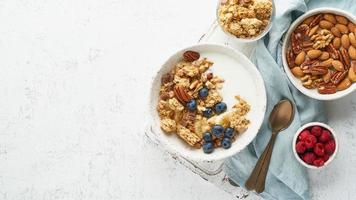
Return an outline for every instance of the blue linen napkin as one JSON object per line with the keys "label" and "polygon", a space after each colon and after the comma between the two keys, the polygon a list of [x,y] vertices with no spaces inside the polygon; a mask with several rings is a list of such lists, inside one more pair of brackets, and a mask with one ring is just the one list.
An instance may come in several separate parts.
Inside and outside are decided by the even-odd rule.
{"label": "blue linen napkin", "polygon": [[325,122],[326,120],[323,103],[319,101],[309,98],[298,91],[289,81],[283,70],[281,55],[282,37],[289,27],[291,21],[309,9],[320,7],[329,7],[340,8],[348,11],[352,13],[356,13],[356,4],[354,0],[311,0],[306,2],[302,0],[275,0],[276,12],[276,17],[272,28],[266,37],[258,42],[251,59],[256,65],[261,73],[265,83],[267,94],[267,109],[264,121],[256,138],[250,145],[238,154],[225,160],[225,171],[231,180],[243,187],[246,181],[267,144],[271,136],[271,132],[268,123],[268,117],[275,104],[281,99],[286,98],[293,100],[296,106],[295,118],[289,128],[279,134],[276,140],[267,177],[265,191],[260,195],[265,199],[309,199],[309,184],[307,170],[294,159],[292,148],[292,139],[297,129],[304,124],[313,121]]}

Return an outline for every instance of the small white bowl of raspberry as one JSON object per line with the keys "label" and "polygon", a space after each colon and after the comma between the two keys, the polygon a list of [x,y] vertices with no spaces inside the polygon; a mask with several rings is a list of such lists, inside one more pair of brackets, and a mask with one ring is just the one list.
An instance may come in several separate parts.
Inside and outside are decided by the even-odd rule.
{"label": "small white bowl of raspberry", "polygon": [[326,124],[319,122],[312,122],[306,124],[299,128],[294,137],[293,142],[293,151],[296,158],[302,165],[308,168],[313,169],[321,169],[325,167],[331,163],[334,159],[337,153],[338,149],[338,143],[337,138],[335,132],[331,127]]}

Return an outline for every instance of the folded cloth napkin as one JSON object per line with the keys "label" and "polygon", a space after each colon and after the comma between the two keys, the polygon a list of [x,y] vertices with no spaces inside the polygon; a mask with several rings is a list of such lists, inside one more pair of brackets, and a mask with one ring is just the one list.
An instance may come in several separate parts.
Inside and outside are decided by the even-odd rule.
{"label": "folded cloth napkin", "polygon": [[242,187],[252,171],[259,157],[265,148],[271,136],[271,132],[268,123],[268,118],[274,106],[280,99],[287,98],[293,100],[296,106],[295,118],[290,127],[279,134],[276,140],[267,177],[265,191],[260,195],[266,199],[309,199],[309,186],[308,175],[305,168],[298,163],[293,154],[292,149],[292,139],[297,129],[302,125],[308,122],[315,121],[326,122],[323,103],[319,101],[309,98],[298,91],[289,81],[283,70],[281,55],[282,37],[289,27],[291,21],[307,10],[318,7],[329,7],[340,8],[355,13],[356,11],[356,5],[354,0],[311,0],[307,2],[300,0],[275,0],[276,12],[276,17],[272,28],[266,37],[258,42],[251,59],[255,63],[262,75],[266,87],[267,95],[267,109],[264,121],[256,138],[250,145],[238,154],[225,160],[225,171],[229,177],[231,179]]}

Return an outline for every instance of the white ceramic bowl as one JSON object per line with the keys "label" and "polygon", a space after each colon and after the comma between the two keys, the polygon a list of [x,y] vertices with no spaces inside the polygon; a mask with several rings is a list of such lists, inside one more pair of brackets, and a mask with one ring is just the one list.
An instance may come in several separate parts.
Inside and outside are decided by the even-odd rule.
{"label": "white ceramic bowl", "polygon": [[288,49],[291,34],[300,23],[307,18],[313,15],[321,13],[331,13],[344,16],[348,18],[351,21],[356,24],[356,17],[350,13],[339,9],[326,7],[310,10],[304,14],[294,21],[291,25],[288,31],[285,36],[282,49],[282,57],[283,61],[284,69],[289,79],[292,83],[299,91],[308,96],[315,99],[322,100],[334,100],[345,96],[351,93],[356,90],[356,85],[354,82],[347,90],[339,91],[333,94],[319,94],[316,89],[308,89],[304,87],[299,79],[292,74],[287,62],[286,54]]}
{"label": "white ceramic bowl", "polygon": [[[319,122],[311,122],[304,125],[300,128],[297,131],[293,139],[293,141],[292,146],[295,157],[299,162],[300,163],[304,166],[311,169],[322,169],[324,168],[332,162],[336,156],[336,155],[338,151],[338,142],[334,129],[333,129],[329,126],[326,124]],[[330,131],[335,141],[336,146],[335,149],[334,153],[331,155],[327,162],[325,162],[323,166],[319,167],[314,166],[306,163],[301,159],[296,151],[296,145],[297,139],[300,133],[305,129],[312,126],[320,126]]]}
{"label": "white ceramic bowl", "polygon": [[247,43],[256,41],[260,39],[266,35],[270,30],[273,24],[275,17],[275,7],[274,0],[270,0],[272,1],[272,12],[269,23],[262,33],[256,37],[252,38],[239,38],[232,34],[224,30],[222,26],[220,25],[219,20],[219,10],[218,12],[222,0],[218,0],[218,2],[216,12],[216,19],[218,23],[220,28],[224,33],[235,41],[238,42],[243,43]]}
{"label": "white ceramic bowl", "polygon": [[[181,50],[174,54],[164,63],[154,79],[152,84],[150,98],[151,133],[155,140],[173,155],[183,156],[188,159],[196,161],[209,161],[220,160],[233,155],[237,153],[243,149],[254,139],[258,132],[263,121],[266,107],[266,94],[263,80],[259,72],[253,64],[241,53],[231,48],[225,46],[212,44],[199,44]],[[223,97],[228,106],[228,111],[236,102],[234,95],[241,95],[251,106],[251,111],[247,114],[247,118],[251,121],[249,128],[243,133],[239,135],[237,139],[229,149],[217,148],[210,154],[205,154],[202,149],[198,149],[192,148],[174,134],[170,135],[165,134],[160,128],[160,120],[156,109],[158,102],[161,76],[171,70],[177,62],[181,60],[183,53],[188,50],[196,51],[201,54],[201,57],[206,57],[215,63],[211,68],[213,73],[225,79],[225,82],[221,91]]]}

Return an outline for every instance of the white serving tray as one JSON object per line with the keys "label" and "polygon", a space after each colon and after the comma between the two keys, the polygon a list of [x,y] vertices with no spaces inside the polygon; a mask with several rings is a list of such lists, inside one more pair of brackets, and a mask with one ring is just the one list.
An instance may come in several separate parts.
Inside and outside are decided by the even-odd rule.
{"label": "white serving tray", "polygon": [[[250,194],[250,193],[229,180],[227,176],[222,169],[223,169],[223,161],[203,162],[196,162],[177,155],[163,148],[152,132],[152,128],[149,124],[149,126],[144,133],[153,144],[170,154],[173,158],[196,174],[220,188],[236,197],[238,199],[246,199]],[[231,38],[230,38],[225,34],[222,31],[218,26],[217,22],[214,21],[206,33],[201,36],[197,43],[205,43],[222,44],[233,48],[243,53],[249,58],[256,43],[242,44],[237,43]]]}

